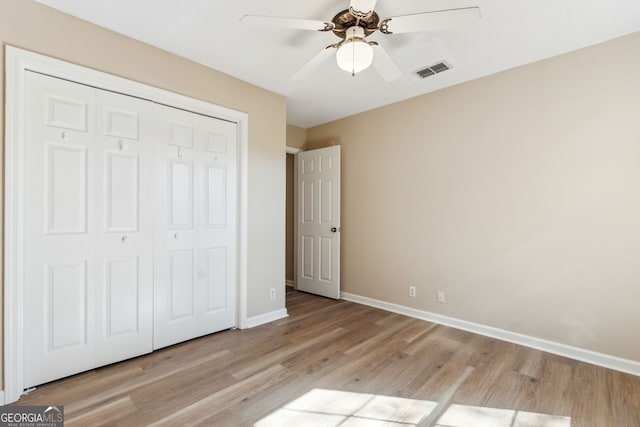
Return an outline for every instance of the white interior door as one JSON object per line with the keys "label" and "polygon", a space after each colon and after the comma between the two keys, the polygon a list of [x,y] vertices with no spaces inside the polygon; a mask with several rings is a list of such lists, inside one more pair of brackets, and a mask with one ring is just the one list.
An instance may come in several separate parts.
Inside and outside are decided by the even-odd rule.
{"label": "white interior door", "polygon": [[154,327],[154,348],[159,348],[235,326],[236,314],[235,286],[236,280],[236,124],[165,107],[159,107],[160,126],[158,138],[159,150],[156,157],[156,201]]}
{"label": "white interior door", "polygon": [[97,296],[91,281],[96,272],[93,240],[95,236],[93,210],[88,208],[94,204],[93,180],[95,115],[95,89],[29,72],[26,76],[27,80],[25,126],[24,198],[25,202],[24,311],[24,372],[25,388],[89,369],[94,368],[95,332],[95,301]]}
{"label": "white interior door", "polygon": [[340,299],[340,155],[340,145],[320,149],[307,151],[297,154],[297,189],[298,193],[297,220],[297,289],[335,299]]}

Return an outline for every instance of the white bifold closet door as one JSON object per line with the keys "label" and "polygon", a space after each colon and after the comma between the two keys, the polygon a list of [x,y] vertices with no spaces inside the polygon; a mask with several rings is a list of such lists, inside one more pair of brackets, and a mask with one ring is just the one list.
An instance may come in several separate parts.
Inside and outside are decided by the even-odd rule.
{"label": "white bifold closet door", "polygon": [[32,386],[152,351],[152,275],[153,225],[143,219],[152,214],[151,175],[152,171],[151,128],[145,118],[150,105],[140,100],[29,72],[27,78],[25,105],[25,227],[24,328],[25,386]]}
{"label": "white bifold closet door", "polygon": [[157,117],[161,122],[158,129],[156,164],[156,202],[154,298],[154,349],[235,326],[236,322],[236,195],[237,191],[236,166],[236,124],[167,107],[160,107]]}
{"label": "white bifold closet door", "polygon": [[24,171],[24,291],[23,298],[24,386],[30,387],[152,351],[157,348],[233,327],[236,323],[236,124],[31,72],[26,73]]}

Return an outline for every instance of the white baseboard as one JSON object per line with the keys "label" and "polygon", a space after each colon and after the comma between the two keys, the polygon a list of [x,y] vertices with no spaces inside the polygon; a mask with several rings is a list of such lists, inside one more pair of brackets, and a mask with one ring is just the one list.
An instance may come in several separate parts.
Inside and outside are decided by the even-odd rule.
{"label": "white baseboard", "polygon": [[525,346],[531,348],[600,366],[633,375],[640,376],[640,362],[613,356],[555,342],[484,325],[407,307],[353,294],[342,292],[340,297],[345,300],[416,318],[470,332],[489,337]]}
{"label": "white baseboard", "polygon": [[282,309],[255,316],[247,319],[246,328],[252,328],[264,324],[272,322],[280,319],[288,317],[287,309]]}
{"label": "white baseboard", "polygon": [[286,280],[285,283],[286,286],[293,288],[295,288],[295,281],[291,280]]}

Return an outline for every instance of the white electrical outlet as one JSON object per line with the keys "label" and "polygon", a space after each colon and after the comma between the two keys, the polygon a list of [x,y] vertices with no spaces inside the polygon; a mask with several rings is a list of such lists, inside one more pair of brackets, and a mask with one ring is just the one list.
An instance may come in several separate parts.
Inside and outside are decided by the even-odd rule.
{"label": "white electrical outlet", "polygon": [[274,288],[270,288],[270,293],[269,293],[271,301],[272,300],[276,298],[276,289]]}
{"label": "white electrical outlet", "polygon": [[409,297],[416,297],[416,287],[414,286],[409,286]]}
{"label": "white electrical outlet", "polygon": [[437,294],[437,302],[440,303],[445,303],[446,301],[446,296],[444,291],[438,291]]}

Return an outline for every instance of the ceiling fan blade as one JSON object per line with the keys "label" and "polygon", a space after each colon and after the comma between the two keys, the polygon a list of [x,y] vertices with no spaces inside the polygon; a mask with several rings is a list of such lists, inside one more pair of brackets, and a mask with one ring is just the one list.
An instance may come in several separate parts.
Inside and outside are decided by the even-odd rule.
{"label": "ceiling fan blade", "polygon": [[239,20],[244,24],[269,28],[291,29],[300,30],[323,31],[331,31],[335,27],[334,23],[317,20],[312,20],[293,18],[273,17],[269,16],[249,15],[245,15]]}
{"label": "ceiling fan blade", "polygon": [[381,76],[386,82],[393,82],[403,76],[403,72],[388,54],[384,48],[377,44],[371,44],[374,51],[373,67]]}
{"label": "ceiling fan blade", "polygon": [[298,70],[291,78],[291,80],[296,81],[301,80],[308,76],[317,68],[327,60],[331,57],[335,55],[335,45],[330,45],[321,51],[317,54],[309,61]]}
{"label": "ceiling fan blade", "polygon": [[480,9],[477,7],[466,7],[468,8],[452,9],[413,14],[389,18],[384,20],[380,24],[380,31],[385,34],[402,33],[425,31],[446,30],[472,24],[480,18]]}
{"label": "ceiling fan blade", "polygon": [[374,10],[377,0],[350,0],[350,10],[358,16],[366,16],[370,14]]}

